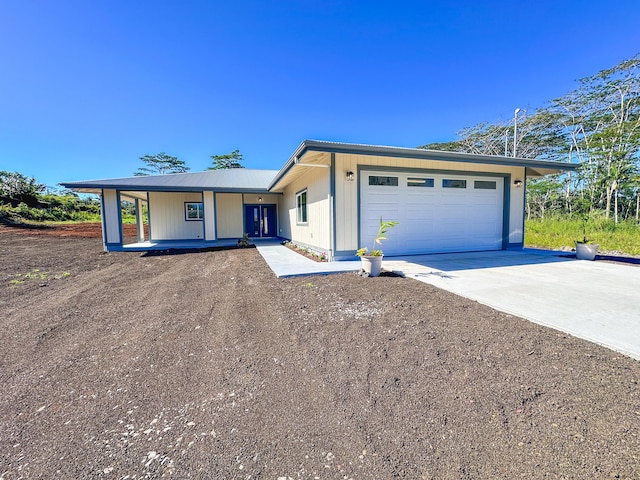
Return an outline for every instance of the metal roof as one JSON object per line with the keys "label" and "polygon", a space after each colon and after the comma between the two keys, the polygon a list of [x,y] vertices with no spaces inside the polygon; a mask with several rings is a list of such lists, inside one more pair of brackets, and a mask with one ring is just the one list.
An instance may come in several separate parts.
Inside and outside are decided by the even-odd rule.
{"label": "metal roof", "polygon": [[527,168],[527,172],[533,176],[537,176],[564,171],[575,170],[579,165],[565,162],[550,161],[512,157],[432,150],[417,148],[398,147],[334,142],[317,140],[304,140],[278,173],[269,185],[270,190],[276,185],[307,152],[314,152],[339,153],[382,156],[468,163],[510,166],[519,166]]}
{"label": "metal roof", "polygon": [[167,191],[196,191],[209,190],[235,192],[257,192],[264,193],[268,192],[268,186],[278,171],[274,170],[260,170],[239,168],[219,170],[209,170],[201,172],[128,177],[120,178],[67,182],[61,183],[63,187],[81,190],[86,190],[109,188],[124,190]]}
{"label": "metal roof", "polygon": [[105,188],[135,191],[192,191],[213,190],[221,192],[245,192],[266,193],[275,188],[297,163],[304,166],[299,160],[310,152],[357,154],[466,163],[526,167],[527,175],[538,176],[565,171],[575,170],[579,165],[570,163],[489,155],[484,155],[412,148],[346,143],[312,140],[304,140],[280,170],[258,170],[242,168],[147,176],[138,176],[122,178],[70,182],[60,183],[65,187],[85,192],[96,193]]}

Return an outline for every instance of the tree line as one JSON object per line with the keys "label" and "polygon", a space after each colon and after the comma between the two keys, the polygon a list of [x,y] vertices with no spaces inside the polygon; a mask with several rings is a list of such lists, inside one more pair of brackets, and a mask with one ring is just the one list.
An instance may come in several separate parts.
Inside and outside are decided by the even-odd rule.
{"label": "tree line", "polygon": [[[57,188],[52,191],[32,177],[26,176],[18,172],[0,171],[0,223],[18,223],[23,220],[42,221],[100,221],[100,201],[93,195],[80,195],[68,189]],[[153,175],[188,172],[190,170],[186,163],[174,156],[162,152],[155,155],[146,155],[140,158],[144,165],[135,171],[133,175]],[[211,156],[213,163],[208,169],[213,170],[232,168],[243,168],[243,155],[237,149],[227,154]],[[132,216],[132,206],[123,201],[123,216]]]}
{"label": "tree line", "polygon": [[455,141],[422,145],[422,148],[483,154],[513,156],[579,163],[580,167],[575,173],[550,176],[528,182],[526,208],[527,218],[542,218],[555,214],[579,215],[599,213],[606,218],[617,222],[622,219],[640,220],[640,53],[632,58],[622,61],[615,66],[578,80],[575,89],[537,109],[517,110],[511,120],[492,123],[485,122],[460,130]]}

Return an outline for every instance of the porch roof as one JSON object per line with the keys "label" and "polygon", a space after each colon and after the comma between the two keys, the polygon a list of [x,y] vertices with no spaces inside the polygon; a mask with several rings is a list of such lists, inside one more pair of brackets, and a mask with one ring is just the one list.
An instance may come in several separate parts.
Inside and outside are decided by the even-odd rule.
{"label": "porch roof", "polygon": [[268,187],[279,170],[261,170],[236,168],[221,170],[210,170],[199,172],[143,176],[68,182],[61,183],[62,186],[86,193],[99,193],[103,189],[112,189],[134,191],[197,191],[210,190],[221,192],[268,193]]}

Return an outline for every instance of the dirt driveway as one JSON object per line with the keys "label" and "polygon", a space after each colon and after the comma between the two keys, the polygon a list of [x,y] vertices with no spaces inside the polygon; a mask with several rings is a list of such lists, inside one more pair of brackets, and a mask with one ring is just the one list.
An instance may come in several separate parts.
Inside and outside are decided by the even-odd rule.
{"label": "dirt driveway", "polygon": [[410,279],[385,277],[369,279],[347,274],[276,280],[255,249],[158,256],[102,252],[100,239],[26,235],[0,228],[0,479],[102,478],[107,479],[178,478],[272,479],[623,478],[640,478],[640,362]]}

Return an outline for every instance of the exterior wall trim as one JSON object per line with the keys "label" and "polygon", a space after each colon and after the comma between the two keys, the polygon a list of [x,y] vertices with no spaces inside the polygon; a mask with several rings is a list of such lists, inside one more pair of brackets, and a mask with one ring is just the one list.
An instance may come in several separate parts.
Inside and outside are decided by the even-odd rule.
{"label": "exterior wall trim", "polygon": [[510,198],[511,174],[504,175],[503,196],[503,220],[502,233],[503,237],[502,242],[502,249],[505,250],[508,246],[510,234]]}
{"label": "exterior wall trim", "polygon": [[335,196],[336,188],[336,154],[331,152],[330,157],[330,213],[331,217],[330,220],[330,245],[329,260],[332,261],[336,250],[337,241],[336,204]]}

